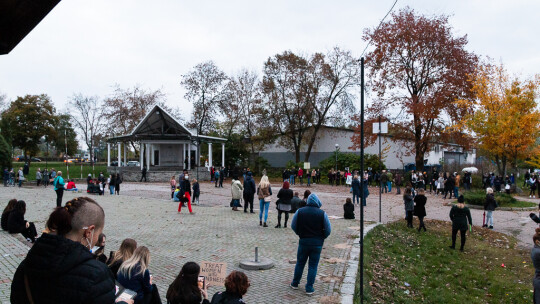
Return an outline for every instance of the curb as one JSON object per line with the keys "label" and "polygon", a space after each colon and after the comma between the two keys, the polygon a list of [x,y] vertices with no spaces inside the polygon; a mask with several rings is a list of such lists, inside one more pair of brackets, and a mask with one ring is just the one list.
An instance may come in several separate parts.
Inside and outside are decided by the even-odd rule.
{"label": "curb", "polygon": [[[538,207],[536,206],[534,207],[499,207],[495,210],[502,211],[534,211],[538,209]],[[483,206],[474,205],[466,204],[466,206],[470,209],[483,210]],[[444,206],[450,206],[455,205],[452,203],[445,203]]]}
{"label": "curb", "polygon": [[[352,304],[353,302],[354,295],[359,262],[360,250],[359,238],[355,239],[355,240],[351,249],[349,259],[347,265],[347,271],[344,279],[341,285],[340,291],[341,297],[341,304]],[[368,226],[364,228],[364,238],[372,229],[381,224],[382,223],[376,223]]]}

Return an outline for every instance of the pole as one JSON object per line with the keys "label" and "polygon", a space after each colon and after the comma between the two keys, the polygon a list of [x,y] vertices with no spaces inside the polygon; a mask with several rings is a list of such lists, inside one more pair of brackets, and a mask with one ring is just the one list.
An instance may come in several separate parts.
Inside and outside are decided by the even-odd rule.
{"label": "pole", "polygon": [[361,185],[360,192],[361,196],[360,213],[360,303],[364,304],[363,303],[364,295],[363,289],[364,269],[364,245],[363,241],[364,233],[364,205],[365,201],[364,188],[364,127],[364,59],[362,56],[361,61],[361,104],[360,108],[361,138],[361,148],[360,152],[361,164]]}
{"label": "pole", "polygon": [[199,135],[199,131],[197,127],[197,148],[196,155],[197,159],[196,164],[196,170],[197,182],[199,179],[199,174],[200,156],[200,146]]}
{"label": "pole", "polygon": [[67,129],[65,129],[65,152],[66,164],[67,176],[68,180],[70,179],[69,172],[69,165],[67,149]]}
{"label": "pole", "polygon": [[[379,198],[379,223],[383,222],[382,221],[382,176],[382,165],[381,167],[380,187]],[[379,150],[379,164],[380,166],[382,162],[381,147],[381,116],[379,116],[379,128],[378,132]]]}
{"label": "pole", "polygon": [[47,148],[47,153],[46,164],[46,168],[48,171],[48,163],[49,151],[49,147],[48,140],[46,144]]}

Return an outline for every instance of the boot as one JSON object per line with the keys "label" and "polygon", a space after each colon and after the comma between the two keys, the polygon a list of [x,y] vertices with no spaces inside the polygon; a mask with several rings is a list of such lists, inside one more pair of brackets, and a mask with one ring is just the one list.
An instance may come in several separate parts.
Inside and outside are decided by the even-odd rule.
{"label": "boot", "polygon": [[277,228],[281,228],[281,226],[282,225],[278,224],[274,227]]}
{"label": "boot", "polygon": [[263,227],[268,227],[267,223],[265,222],[264,221]]}
{"label": "boot", "polygon": [[262,226],[262,221],[260,221],[260,226]]}

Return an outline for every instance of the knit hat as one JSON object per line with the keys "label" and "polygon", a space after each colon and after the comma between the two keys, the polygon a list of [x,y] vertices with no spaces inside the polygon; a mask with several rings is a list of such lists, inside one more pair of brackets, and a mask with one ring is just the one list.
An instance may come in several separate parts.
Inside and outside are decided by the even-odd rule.
{"label": "knit hat", "polygon": [[462,196],[461,194],[458,198],[458,203],[464,203],[465,202],[463,194]]}

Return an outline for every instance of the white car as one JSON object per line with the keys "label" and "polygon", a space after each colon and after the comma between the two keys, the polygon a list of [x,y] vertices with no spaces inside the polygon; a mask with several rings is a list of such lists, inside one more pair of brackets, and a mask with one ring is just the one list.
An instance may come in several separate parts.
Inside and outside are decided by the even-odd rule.
{"label": "white car", "polygon": [[140,162],[138,161],[128,161],[127,166],[130,167],[136,167],[140,166]]}

